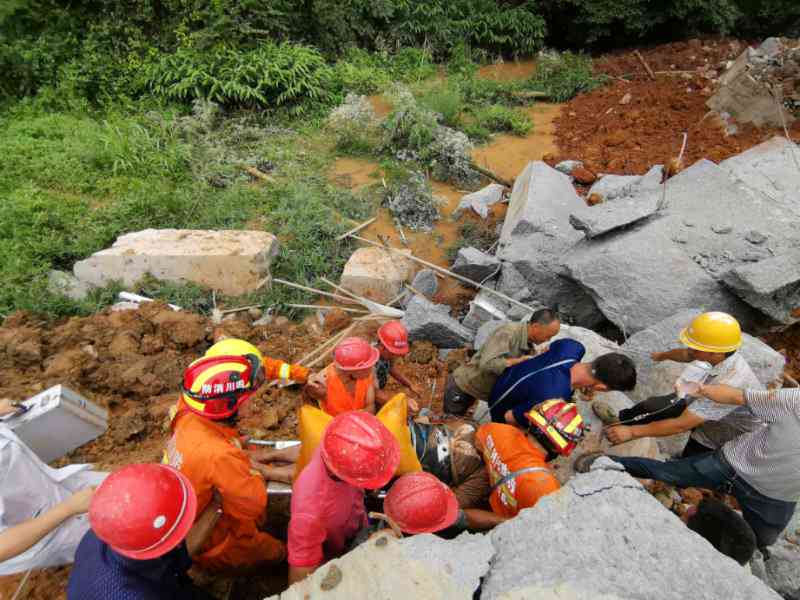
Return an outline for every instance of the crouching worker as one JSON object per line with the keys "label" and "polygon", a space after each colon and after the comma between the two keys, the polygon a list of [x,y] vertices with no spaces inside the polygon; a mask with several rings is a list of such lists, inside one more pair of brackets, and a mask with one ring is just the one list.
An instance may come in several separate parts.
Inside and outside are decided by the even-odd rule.
{"label": "crouching worker", "polygon": [[376,387],[375,367],[380,355],[378,349],[370,345],[366,340],[356,337],[348,337],[339,343],[334,350],[334,362],[310,378],[305,390],[310,397],[318,402],[321,410],[334,417],[345,412],[357,410],[364,410],[372,414],[376,413]]}
{"label": "crouching worker", "polygon": [[67,600],[204,600],[213,598],[193,585],[187,573],[192,564],[191,556],[199,550],[219,516],[219,504],[211,502],[197,520],[197,498],[188,479],[169,466],[152,464],[140,464],[126,467],[110,475],[96,491],[89,509],[90,530],[79,545],[67,589]]}
{"label": "crouching worker", "polygon": [[[628,473],[637,478],[654,479],[680,487],[695,487],[723,490],[736,498],[742,510],[742,515],[754,531],[760,550],[773,544],[792,518],[800,493],[800,389],[786,389],[770,391],[749,390],[745,391],[724,385],[708,385],[700,388],[700,394],[718,404],[747,408],[768,425],[729,441],[719,450],[664,462],[651,459],[632,457],[610,457],[623,466]],[[578,458],[575,469],[586,472],[599,454],[591,453]]]}
{"label": "crouching worker", "polygon": [[[384,391],[390,376],[404,386],[417,397],[421,397],[420,390],[403,374],[397,363],[399,358],[408,354],[410,349],[407,329],[400,321],[394,320],[383,324],[378,330],[378,348],[380,356],[375,368],[376,381],[378,389],[376,399],[378,404],[382,405],[389,401],[393,395]],[[409,412],[416,413],[419,409],[418,403],[409,396],[407,398]]]}
{"label": "crouching worker", "polygon": [[374,416],[363,411],[353,411],[336,416],[328,425],[310,463],[303,470],[294,482],[288,538],[289,585],[299,581],[313,572],[327,560],[340,556],[362,528],[368,525],[364,502],[364,489],[378,489],[390,481],[400,462],[399,446],[393,434]]}
{"label": "crouching worker", "polygon": [[[210,348],[207,355],[191,364],[184,373],[182,396],[172,423],[173,435],[168,444],[165,460],[188,478],[194,486],[201,511],[212,500],[212,489],[216,489],[222,497],[223,514],[195,561],[203,569],[232,574],[247,572],[264,565],[282,561],[286,557],[285,544],[259,529],[265,523],[267,511],[267,488],[262,472],[270,467],[253,462],[241,445],[237,422],[249,406],[247,402],[264,381],[263,359],[255,347],[240,340],[225,340]],[[287,365],[278,369],[284,372],[284,379],[304,378],[305,372]],[[225,352],[238,352],[242,354],[220,354],[218,347],[223,344]]]}

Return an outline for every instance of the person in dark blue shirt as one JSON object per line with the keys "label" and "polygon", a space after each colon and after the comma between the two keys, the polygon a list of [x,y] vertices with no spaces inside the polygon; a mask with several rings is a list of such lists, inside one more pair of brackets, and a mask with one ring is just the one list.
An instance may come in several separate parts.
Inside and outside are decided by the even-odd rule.
{"label": "person in dark blue shirt", "polygon": [[619,353],[606,354],[591,362],[580,362],[585,353],[584,345],[573,339],[559,339],[552,343],[548,351],[509,368],[499,377],[492,389],[489,404],[492,422],[515,424],[527,429],[529,422],[524,415],[538,404],[549,399],[570,399],[575,389],[581,388],[596,391],[630,391],[636,386],[636,369],[630,358]]}
{"label": "person in dark blue shirt", "polygon": [[190,482],[180,472],[166,465],[143,464],[128,466],[110,475],[96,491],[89,510],[89,519],[91,527],[79,544],[67,589],[67,600],[213,600],[212,596],[194,585],[187,574],[192,562],[191,555],[199,550],[210,534],[221,512],[218,494],[195,522],[197,500]]}

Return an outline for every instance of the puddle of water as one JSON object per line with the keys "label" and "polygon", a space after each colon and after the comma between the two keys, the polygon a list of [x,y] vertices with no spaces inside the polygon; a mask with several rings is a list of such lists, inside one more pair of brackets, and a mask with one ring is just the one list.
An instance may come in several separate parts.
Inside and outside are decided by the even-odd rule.
{"label": "puddle of water", "polygon": [[501,62],[482,66],[477,73],[479,77],[500,81],[524,80],[532,76],[536,69],[536,65],[535,60],[530,60],[507,62]]}
{"label": "puddle of water", "polygon": [[332,181],[344,187],[348,187],[352,190],[359,190],[367,186],[380,182],[382,174],[379,165],[375,162],[359,158],[339,157],[335,162],[329,176]]}
{"label": "puddle of water", "polygon": [[533,122],[533,128],[529,136],[521,137],[510,135],[498,135],[487,145],[477,148],[471,153],[475,163],[486,168],[507,179],[514,179],[530,161],[540,160],[545,154],[557,152],[554,135],[554,119],[559,115],[563,105],[555,104],[538,103],[533,106],[524,108]]}

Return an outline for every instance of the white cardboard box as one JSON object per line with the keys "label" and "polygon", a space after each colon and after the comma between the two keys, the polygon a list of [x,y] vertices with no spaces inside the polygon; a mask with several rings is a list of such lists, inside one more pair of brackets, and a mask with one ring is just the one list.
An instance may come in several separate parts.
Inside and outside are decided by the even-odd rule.
{"label": "white cardboard box", "polygon": [[97,438],[108,429],[108,412],[72,390],[62,385],[56,385],[23,402],[29,409],[26,413],[4,420],[4,424],[11,428],[44,462],[48,463],[63,456],[82,445]]}

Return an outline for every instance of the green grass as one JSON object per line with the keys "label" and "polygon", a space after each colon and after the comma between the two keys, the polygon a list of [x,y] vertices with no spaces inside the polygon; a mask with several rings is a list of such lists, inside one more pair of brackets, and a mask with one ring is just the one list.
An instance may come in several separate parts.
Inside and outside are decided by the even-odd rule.
{"label": "green grass", "polygon": [[536,73],[526,86],[532,89],[546,92],[550,100],[556,102],[564,102],[581,93],[587,92],[603,84],[607,78],[593,73],[591,58],[585,55],[568,52],[563,53],[541,54],[538,61]]}
{"label": "green grass", "polygon": [[[116,289],[100,290],[85,302],[73,302],[46,292],[46,278],[50,268],[69,270],[75,262],[109,245],[121,234],[150,227],[167,228],[233,229],[258,226],[279,236],[282,251],[275,267],[275,275],[311,284],[320,276],[337,273],[349,251],[334,238],[352,225],[344,219],[363,219],[374,210],[371,203],[330,185],[325,176],[331,158],[323,149],[314,126],[302,132],[266,130],[262,125],[260,138],[236,137],[249,128],[230,119],[224,129],[190,134],[175,115],[96,115],[55,113],[28,106],[0,115],[0,143],[7,152],[0,178],[0,273],[5,284],[0,290],[0,315],[20,308],[57,316],[89,313],[111,300]],[[268,161],[275,165],[275,184],[253,184],[237,165],[223,164],[227,161]],[[309,295],[278,288],[258,294],[258,302],[307,301]],[[179,304],[193,301],[176,286],[161,286],[156,295]],[[205,176],[217,172],[228,182],[222,190],[207,184]]]}

